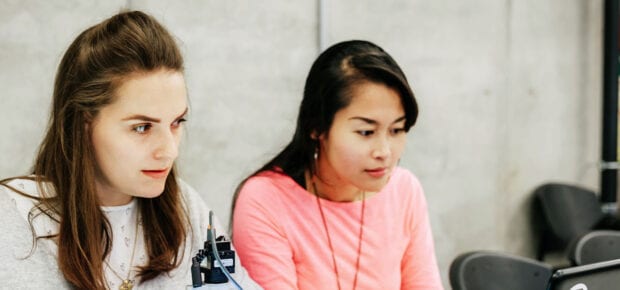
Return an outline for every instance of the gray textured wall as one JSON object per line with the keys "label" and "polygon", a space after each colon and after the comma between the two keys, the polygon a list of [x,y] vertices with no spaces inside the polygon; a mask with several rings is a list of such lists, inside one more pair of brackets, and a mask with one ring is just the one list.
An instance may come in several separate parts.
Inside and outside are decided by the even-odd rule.
{"label": "gray textured wall", "polygon": [[[422,106],[420,118],[412,132],[401,164],[417,174],[426,190],[442,275],[448,289],[448,265],[458,253],[475,249],[491,249],[532,256],[536,243],[529,224],[531,192],[537,185],[550,180],[576,183],[596,189],[599,175],[597,167],[600,151],[602,28],[602,0],[499,1],[495,0],[411,0],[379,1],[327,0],[326,19],[328,44],[352,38],[368,39],[384,47],[402,65]],[[65,49],[79,32],[125,7],[144,10],[156,16],[178,37],[186,57],[188,87],[191,100],[191,118],[180,161],[181,175],[196,188],[224,221],[228,217],[232,192],[239,181],[281,149],[291,136],[306,74],[318,51],[318,1],[146,1],[24,1],[0,0],[0,86],[2,90],[0,137],[0,178],[27,172],[46,124],[55,69]]]}

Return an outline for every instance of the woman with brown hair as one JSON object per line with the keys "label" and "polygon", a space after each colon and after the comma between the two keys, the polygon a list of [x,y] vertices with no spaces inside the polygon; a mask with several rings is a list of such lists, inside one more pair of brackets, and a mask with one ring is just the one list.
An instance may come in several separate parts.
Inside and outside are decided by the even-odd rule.
{"label": "woman with brown hair", "polygon": [[[47,289],[66,288],[89,289],[182,289],[191,284],[190,266],[192,257],[202,246],[207,234],[208,208],[193,189],[178,179],[175,170],[175,163],[188,109],[187,93],[183,72],[183,58],[172,35],[153,18],[140,11],[120,13],[82,32],[69,47],[61,61],[56,76],[49,124],[30,175],[2,180],[0,188],[2,199],[11,200],[14,206],[3,205],[4,215],[15,213],[21,216],[23,224],[29,225],[33,238],[20,241],[30,245],[30,253],[13,252],[12,259],[3,259],[3,272],[11,270],[16,278],[4,285],[12,289],[23,288],[34,289],[35,285],[42,285]],[[239,266],[236,273],[239,282],[251,289],[254,284]],[[26,269],[27,273],[20,273],[20,269]]]}

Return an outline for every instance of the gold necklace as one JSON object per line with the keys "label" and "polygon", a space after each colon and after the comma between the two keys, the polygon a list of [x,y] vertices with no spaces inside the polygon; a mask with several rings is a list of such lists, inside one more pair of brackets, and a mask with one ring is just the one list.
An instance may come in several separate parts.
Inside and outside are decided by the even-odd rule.
{"label": "gold necklace", "polygon": [[133,288],[134,284],[134,280],[130,278],[132,270],[132,266],[135,252],[137,243],[138,233],[138,218],[139,214],[137,213],[136,212],[135,227],[135,231],[134,242],[128,269],[127,277],[124,279],[112,268],[108,262],[109,261],[104,261],[104,262],[114,275],[122,281],[121,285],[119,286],[119,290],[130,290]]}
{"label": "gold necklace", "polygon": [[[313,179],[312,184],[313,190],[315,195],[325,231],[327,235],[328,243],[331,253],[333,266],[337,281],[338,289],[341,290],[340,280],[333,247],[329,230],[326,221],[320,200],[316,185]],[[365,196],[366,192],[364,190],[362,193],[362,204],[360,226],[358,240],[358,244],[356,264],[354,280],[352,289],[355,290],[357,284],[361,253],[363,236],[363,231],[365,211],[365,203],[366,201]]]}

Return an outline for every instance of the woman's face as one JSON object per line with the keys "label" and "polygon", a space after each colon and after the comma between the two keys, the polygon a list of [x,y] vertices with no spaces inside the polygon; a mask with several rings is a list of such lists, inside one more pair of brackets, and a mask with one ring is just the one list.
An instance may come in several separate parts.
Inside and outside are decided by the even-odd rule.
{"label": "woman's face", "polygon": [[358,199],[361,191],[372,193],[380,191],[387,182],[402,153],[406,142],[405,115],[399,93],[395,90],[380,83],[364,82],[354,87],[350,104],[336,113],[329,132],[319,136],[320,146],[317,170],[321,185],[318,191],[325,197],[334,201],[350,201]]}
{"label": "woman's face", "polygon": [[116,90],[114,103],[104,106],[90,125],[92,140],[97,163],[96,180],[97,194],[102,205],[108,206],[128,204],[134,196],[148,198],[158,197],[163,191],[166,179],[178,154],[178,148],[183,131],[182,125],[188,109],[186,88],[183,73],[162,69],[151,72],[131,74]]}

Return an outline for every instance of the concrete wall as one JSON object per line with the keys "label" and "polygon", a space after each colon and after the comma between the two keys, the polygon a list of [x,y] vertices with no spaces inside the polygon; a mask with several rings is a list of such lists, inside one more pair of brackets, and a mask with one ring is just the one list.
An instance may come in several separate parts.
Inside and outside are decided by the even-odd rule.
{"label": "concrete wall", "polygon": [[[384,47],[402,65],[422,107],[419,121],[410,134],[406,152],[400,164],[416,173],[425,186],[442,276],[448,289],[448,265],[457,254],[474,249],[494,249],[532,257],[536,243],[529,220],[532,189],[544,182],[552,180],[579,184],[596,189],[599,177],[602,50],[602,1],[564,0],[533,1],[457,0],[328,1],[325,20],[328,44],[352,38],[368,39]],[[180,160],[181,175],[199,191],[221,219],[228,219],[232,192],[239,181],[281,149],[291,137],[306,74],[318,51],[318,1],[128,1],[22,1],[0,0],[0,82],[3,103],[0,107],[0,178],[27,172],[46,124],[55,69],[65,49],[79,32],[125,7],[144,10],[159,18],[179,39],[186,57],[188,86],[191,102],[189,129]]]}

